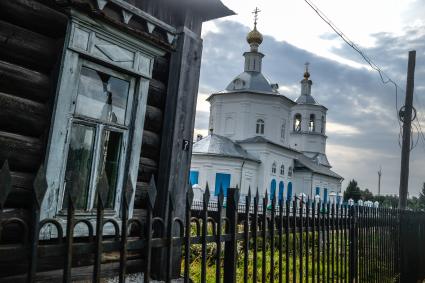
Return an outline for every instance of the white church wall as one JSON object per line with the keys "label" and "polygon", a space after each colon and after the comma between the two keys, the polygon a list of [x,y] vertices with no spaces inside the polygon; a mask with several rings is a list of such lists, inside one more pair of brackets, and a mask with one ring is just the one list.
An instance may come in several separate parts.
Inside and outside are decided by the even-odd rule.
{"label": "white church wall", "polygon": [[327,189],[328,195],[332,192],[336,193],[341,192],[341,182],[337,179],[327,176],[316,174],[314,174],[313,179],[313,192],[315,195],[316,189],[317,188],[319,188],[320,194],[321,199],[323,200],[324,196],[324,189]]}
{"label": "white church wall", "polygon": [[317,174],[310,172],[302,172],[299,171],[295,173],[294,187],[294,191],[298,196],[301,192],[311,197],[314,197],[316,193],[316,188],[319,188],[320,196],[323,201],[324,195],[324,189],[327,189],[328,199],[329,201],[329,195],[333,192],[337,193],[341,191],[341,182],[337,179],[328,176]]}
{"label": "white church wall", "polygon": [[[241,195],[247,194],[249,186],[256,187],[257,181],[257,177],[258,163],[251,161],[234,158],[223,157],[219,156],[201,155],[194,154],[192,156],[191,171],[195,171],[199,172],[198,181],[199,186],[204,190],[207,183],[210,189],[211,196],[214,196],[215,192],[216,174],[221,173],[230,174],[230,187],[239,186]],[[242,178],[240,177],[242,172]]]}
{"label": "white church wall", "polygon": [[312,180],[312,176],[311,172],[295,172],[294,175],[294,182],[293,193],[298,196],[302,193],[306,195],[310,195],[311,197]]}
{"label": "white church wall", "polygon": [[[272,180],[276,180],[276,195],[279,189],[279,184],[282,180],[284,186],[285,197],[287,191],[286,189],[289,182],[292,182],[293,186],[293,193],[294,191],[294,176],[288,176],[289,168],[294,166],[293,159],[294,161],[295,154],[288,150],[283,149],[274,145],[263,143],[247,143],[241,145],[246,151],[260,160],[261,164],[258,168],[258,186],[260,194],[264,195],[266,191],[270,194],[271,184]],[[276,173],[272,172],[273,163],[276,163]],[[280,174],[281,165],[284,165],[284,175]]]}
{"label": "white church wall", "polygon": [[[289,146],[290,114],[290,106],[282,97],[269,95],[267,100],[264,99],[264,95],[252,94],[248,93],[244,94],[234,94],[229,93],[213,96],[210,101],[211,109],[210,128],[213,128],[215,134],[222,135],[235,140],[242,140],[260,135],[276,143]],[[256,133],[256,126],[258,118],[264,121],[264,134],[260,134]],[[229,121],[233,121],[234,131],[229,131]],[[283,123],[285,132],[282,139],[281,133],[282,127]]]}
{"label": "white church wall", "polygon": [[[325,122],[326,120],[326,109],[322,106],[316,105],[302,104],[292,106],[290,122],[291,126],[290,141],[290,146],[300,151],[313,152],[317,152],[325,154],[326,150],[326,143],[325,128],[322,134],[322,116]],[[301,132],[294,132],[294,123],[296,114],[301,114]],[[314,125],[314,131],[310,132],[309,126],[310,118],[311,113],[315,116]],[[325,127],[325,123],[323,123],[323,127]]]}

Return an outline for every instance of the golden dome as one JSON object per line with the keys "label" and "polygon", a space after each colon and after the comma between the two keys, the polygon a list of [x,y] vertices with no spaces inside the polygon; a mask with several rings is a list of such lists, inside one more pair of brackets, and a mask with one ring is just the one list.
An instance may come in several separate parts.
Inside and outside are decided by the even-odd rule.
{"label": "golden dome", "polygon": [[246,38],[248,43],[251,44],[255,43],[256,44],[260,45],[261,44],[263,40],[263,36],[262,35],[256,28],[256,26],[254,26],[254,29],[248,33],[247,38]]}

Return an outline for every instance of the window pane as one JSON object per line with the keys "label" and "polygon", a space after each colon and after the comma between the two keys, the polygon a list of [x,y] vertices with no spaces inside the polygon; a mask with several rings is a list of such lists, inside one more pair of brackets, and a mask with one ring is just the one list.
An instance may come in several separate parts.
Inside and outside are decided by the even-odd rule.
{"label": "window pane", "polygon": [[129,82],[106,74],[86,67],[82,67],[80,75],[77,102],[76,113],[79,114],[107,122],[111,122],[120,124],[124,124],[126,108],[129,92]]}
{"label": "window pane", "polygon": [[107,194],[107,198],[104,200],[105,204],[105,208],[113,209],[115,200],[116,190],[119,173],[119,167],[121,150],[122,142],[122,135],[123,134],[107,130],[103,132],[102,143],[102,150],[99,170],[100,174],[99,179],[103,171],[104,173],[105,171],[108,182],[109,190]]}
{"label": "window pane", "polygon": [[[93,157],[94,145],[95,129],[91,127],[79,124],[73,124],[71,130],[71,135],[66,168],[65,179],[66,184],[67,182],[77,181],[72,179],[78,174],[79,182],[78,186],[80,191],[77,194],[77,199],[74,205],[75,209],[86,209],[89,187],[92,163]],[[68,195],[67,190],[65,194],[63,207],[67,209]]]}

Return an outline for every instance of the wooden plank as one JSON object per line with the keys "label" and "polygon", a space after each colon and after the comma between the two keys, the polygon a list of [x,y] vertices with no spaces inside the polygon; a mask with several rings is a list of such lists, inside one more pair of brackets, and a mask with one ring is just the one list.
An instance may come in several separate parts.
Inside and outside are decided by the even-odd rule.
{"label": "wooden plank", "polygon": [[3,164],[4,160],[8,160],[10,165],[11,170],[15,171],[28,172],[36,172],[40,166],[43,153],[43,147],[41,141],[38,139],[16,134],[0,131],[0,164]]}
{"label": "wooden plank", "polygon": [[164,106],[166,94],[166,86],[162,82],[155,80],[151,80],[150,83],[149,87],[147,104],[153,106],[163,109],[164,109]]}
{"label": "wooden plank", "polygon": [[32,203],[33,197],[32,191],[33,189],[33,183],[35,175],[30,173],[16,172],[11,172],[12,184],[13,188],[8,197],[6,203],[6,207],[15,208],[30,208]]}
{"label": "wooden plank", "polygon": [[33,69],[48,72],[60,55],[60,43],[59,45],[53,40],[45,36],[33,32],[15,25],[0,20],[0,59]]}
{"label": "wooden plank", "polygon": [[47,131],[48,111],[47,107],[45,105],[33,101],[8,94],[0,92],[0,103],[1,107],[0,116],[0,129],[16,133],[34,137],[38,137],[42,135]]}
{"label": "wooden plank", "polygon": [[[72,282],[88,282],[91,278],[93,270],[93,266],[85,266],[81,267],[73,268],[73,273],[72,271],[71,278]],[[43,282],[49,283],[54,282],[61,282],[62,270],[55,270],[42,272],[37,273],[36,282],[42,283]],[[101,265],[101,274],[100,274],[102,278],[111,278],[118,275],[119,263],[115,262],[111,263],[105,263]],[[141,259],[129,259],[127,263],[128,273],[134,273],[141,272],[141,270],[143,263]],[[24,273],[23,275],[12,276],[1,278],[1,283],[15,283],[26,282],[26,276]]]}
{"label": "wooden plank", "polygon": [[152,77],[156,80],[163,82],[167,82],[168,78],[169,66],[169,62],[170,64],[169,58],[164,56],[165,57],[159,57],[155,58],[154,63]]}
{"label": "wooden plank", "polygon": [[149,188],[149,182],[137,182],[136,185],[136,190],[135,194],[134,207],[139,208],[144,208],[146,207],[146,203],[145,203],[147,192]]}
{"label": "wooden plank", "polygon": [[147,130],[157,133],[159,133],[161,130],[163,117],[163,113],[161,109],[153,106],[147,105],[146,110],[144,129]]}
{"label": "wooden plank", "polygon": [[66,15],[43,4],[36,1],[26,0],[4,0],[0,2],[0,18],[17,25],[42,34],[56,38],[64,37],[68,20]]}
{"label": "wooden plank", "polygon": [[160,138],[159,134],[152,132],[153,131],[144,130],[143,133],[141,156],[157,160],[159,153],[160,142]]}
{"label": "wooden plank", "polygon": [[158,166],[156,161],[152,159],[142,157],[141,156],[140,161],[138,176],[138,181],[142,181],[146,182],[150,180],[152,174],[156,175],[157,174]]}
{"label": "wooden plank", "polygon": [[35,71],[10,63],[0,60],[0,91],[36,101],[45,101],[48,99],[50,92],[50,85],[49,77],[39,72]]}
{"label": "wooden plank", "polygon": [[[177,51],[171,57],[169,81],[166,106],[164,110],[165,115],[164,119],[163,134],[161,142],[158,184],[158,198],[155,208],[155,214],[160,216],[166,218],[168,214],[168,199],[169,193],[172,193],[175,200],[174,216],[184,219],[185,212],[186,196],[192,149],[190,145],[185,151],[183,146],[184,142],[193,140],[193,132],[199,81],[200,68],[202,52],[202,42],[201,38],[183,28],[183,32],[179,34],[177,42]],[[179,268],[181,257],[181,251],[177,247],[173,252],[173,266],[176,267],[173,273],[176,277],[180,272]],[[156,261],[152,265],[159,267],[159,262],[165,262],[164,254],[159,253],[153,256]],[[164,278],[163,269],[157,268],[155,271],[160,278]]]}
{"label": "wooden plank", "polygon": [[152,148],[157,148],[161,145],[159,145],[160,138],[158,134],[148,130],[144,130],[143,133],[143,139],[142,146],[144,146]]}
{"label": "wooden plank", "polygon": [[11,174],[12,180],[12,184],[15,188],[19,188],[28,190],[32,190],[33,188],[33,184],[35,176],[35,174],[20,172],[12,171]]}

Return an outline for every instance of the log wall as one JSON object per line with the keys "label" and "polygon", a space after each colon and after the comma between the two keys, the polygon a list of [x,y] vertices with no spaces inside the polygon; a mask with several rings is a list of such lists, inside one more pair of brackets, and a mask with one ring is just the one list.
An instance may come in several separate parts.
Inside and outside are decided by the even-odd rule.
{"label": "log wall", "polygon": [[54,94],[67,22],[67,17],[61,13],[36,1],[16,0],[5,0],[0,2],[0,165],[7,159],[10,165],[14,189],[9,196],[6,206],[18,208],[28,207],[31,197],[32,181],[44,158],[49,130],[51,107],[54,98]]}
{"label": "log wall", "polygon": [[[66,10],[49,4],[55,1],[15,0],[2,0],[0,6],[0,166],[7,158],[12,172],[14,189],[9,196],[6,207],[23,208],[28,207],[31,197],[32,182],[36,171],[44,160],[46,150],[57,79],[68,19]],[[157,176],[165,105],[167,92],[169,61],[169,54],[161,58],[156,58],[153,71],[153,78],[150,84],[148,97],[138,180],[136,187],[135,210],[136,215],[143,215],[144,201],[144,194],[152,174]],[[101,19],[116,24],[117,16],[113,6],[105,9]],[[129,27],[132,33],[137,28],[136,18],[130,20]],[[163,34],[159,34],[153,40],[154,44],[166,40]]]}

